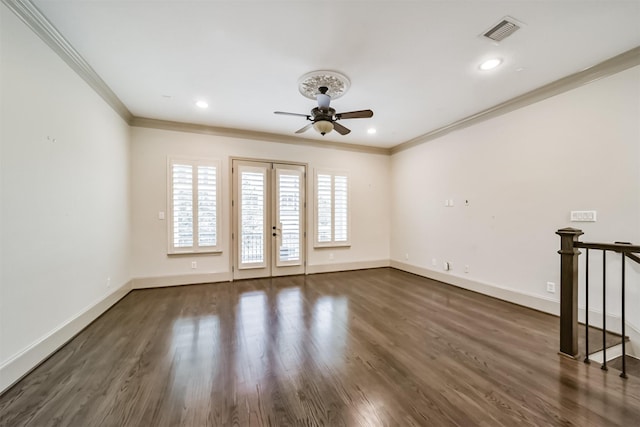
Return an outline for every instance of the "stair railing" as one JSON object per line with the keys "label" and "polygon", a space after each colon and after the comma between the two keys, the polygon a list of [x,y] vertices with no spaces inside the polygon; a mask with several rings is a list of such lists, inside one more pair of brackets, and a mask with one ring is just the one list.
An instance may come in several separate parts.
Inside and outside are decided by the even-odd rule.
{"label": "stair railing", "polygon": [[625,334],[625,266],[627,258],[640,264],[640,246],[624,242],[609,243],[592,243],[578,241],[583,232],[574,228],[564,228],[555,232],[561,237],[561,247],[558,252],[561,256],[560,324],[560,353],[573,358],[577,358],[579,352],[578,347],[578,258],[581,253],[579,249],[586,249],[585,277],[586,291],[585,297],[586,303],[585,315],[586,337],[585,341],[586,351],[585,363],[590,363],[588,346],[589,316],[589,250],[602,250],[603,268],[603,317],[602,321],[603,341],[603,360],[602,369],[607,371],[606,345],[606,251],[620,253],[622,258],[621,266],[621,295],[622,301],[621,310],[622,358],[622,370],[621,377],[627,378],[625,358],[626,353]]}

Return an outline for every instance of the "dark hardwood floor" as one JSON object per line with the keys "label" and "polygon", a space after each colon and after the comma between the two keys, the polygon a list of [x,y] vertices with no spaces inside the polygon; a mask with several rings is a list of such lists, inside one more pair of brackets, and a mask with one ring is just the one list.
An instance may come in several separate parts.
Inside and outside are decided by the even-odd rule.
{"label": "dark hardwood floor", "polygon": [[640,426],[640,382],[638,378],[620,379],[615,371],[604,372],[598,367],[558,356],[558,318],[392,269],[372,270],[134,291],[0,398],[0,425],[5,426],[445,426]]}

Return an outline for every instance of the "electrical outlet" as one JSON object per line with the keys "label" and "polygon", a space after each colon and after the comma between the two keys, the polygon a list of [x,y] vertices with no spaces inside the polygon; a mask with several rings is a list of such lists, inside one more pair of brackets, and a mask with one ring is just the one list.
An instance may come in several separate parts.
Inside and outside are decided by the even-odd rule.
{"label": "electrical outlet", "polygon": [[437,266],[437,260],[436,258],[432,258],[432,266]]}
{"label": "electrical outlet", "polygon": [[465,273],[469,273],[469,265],[465,265],[464,267],[464,271]]}
{"label": "electrical outlet", "polygon": [[409,254],[407,253],[405,253],[405,260],[408,260],[409,258]]}
{"label": "electrical outlet", "polygon": [[547,292],[551,293],[555,293],[556,292],[555,283],[553,282],[547,282]]}
{"label": "electrical outlet", "polygon": [[445,271],[449,271],[451,269],[451,265],[450,263],[445,261],[443,264],[443,267]]}
{"label": "electrical outlet", "polygon": [[196,261],[192,261],[191,264],[191,269],[196,269],[197,267],[197,263]]}
{"label": "electrical outlet", "polygon": [[106,286],[108,290],[111,286],[111,281],[110,277],[107,277],[106,282]]}
{"label": "electrical outlet", "polygon": [[163,211],[159,211],[158,214],[158,219],[161,220],[165,220],[165,212]]}

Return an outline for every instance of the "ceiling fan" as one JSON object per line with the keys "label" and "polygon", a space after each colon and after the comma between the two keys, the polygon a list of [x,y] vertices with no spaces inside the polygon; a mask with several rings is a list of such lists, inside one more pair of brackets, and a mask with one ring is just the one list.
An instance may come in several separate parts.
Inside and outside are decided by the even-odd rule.
{"label": "ceiling fan", "polygon": [[346,135],[352,131],[337,122],[337,120],[359,118],[369,118],[373,116],[373,110],[363,110],[340,113],[336,113],[334,109],[330,107],[330,102],[331,98],[327,93],[328,87],[324,86],[320,86],[316,95],[318,106],[312,109],[310,114],[293,113],[277,111],[273,112],[277,114],[299,116],[304,117],[311,122],[294,133],[301,134],[313,126],[322,136],[334,130],[342,135]]}

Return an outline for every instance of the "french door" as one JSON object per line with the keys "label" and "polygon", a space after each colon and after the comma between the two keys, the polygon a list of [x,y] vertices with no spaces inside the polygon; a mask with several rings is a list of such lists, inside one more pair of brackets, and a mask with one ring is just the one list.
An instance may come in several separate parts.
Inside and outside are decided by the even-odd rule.
{"label": "french door", "polygon": [[233,279],[241,279],[299,274],[305,273],[305,187],[305,166],[292,164],[239,160],[233,160],[232,169],[233,188],[232,192],[233,220]]}

